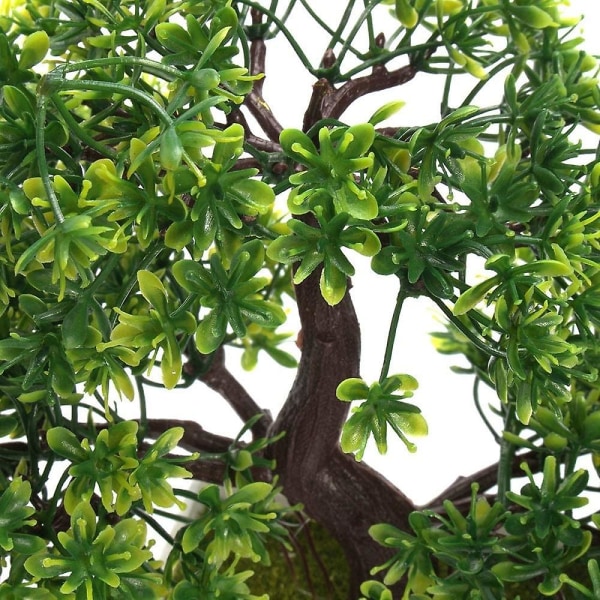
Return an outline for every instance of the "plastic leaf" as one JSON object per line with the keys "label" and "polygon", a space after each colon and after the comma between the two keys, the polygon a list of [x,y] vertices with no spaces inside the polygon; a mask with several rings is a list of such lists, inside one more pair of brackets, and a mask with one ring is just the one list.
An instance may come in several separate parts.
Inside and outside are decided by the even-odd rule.
{"label": "plastic leaf", "polygon": [[158,277],[150,271],[142,270],[137,273],[140,290],[145,299],[162,315],[168,314],[167,305],[167,295],[164,286]]}
{"label": "plastic leaf", "polygon": [[453,314],[457,316],[464,314],[473,308],[484,299],[487,294],[494,286],[498,284],[498,278],[495,276],[468,289],[458,298],[452,310]]}
{"label": "plastic leaf", "polygon": [[322,295],[326,302],[331,306],[338,304],[343,298],[346,292],[346,275],[328,261],[325,261],[320,280],[320,287]]}
{"label": "plastic leaf", "polygon": [[339,400],[349,402],[367,398],[369,391],[369,387],[364,380],[357,378],[348,378],[341,382],[336,389],[336,395]]}
{"label": "plastic leaf", "polygon": [[199,323],[195,337],[196,345],[199,351],[204,354],[209,354],[215,351],[219,346],[225,337],[227,322],[224,313],[217,310],[213,310]]}
{"label": "plastic leaf", "polygon": [[88,456],[88,452],[82,448],[80,441],[71,431],[63,427],[55,427],[48,430],[46,437],[47,442],[50,448],[57,454],[63,458],[65,458],[74,463],[78,463],[87,460]]}
{"label": "plastic leaf", "polygon": [[392,116],[397,112],[405,105],[405,101],[391,101],[380,108],[371,116],[368,122],[372,125],[376,125],[384,121]]}

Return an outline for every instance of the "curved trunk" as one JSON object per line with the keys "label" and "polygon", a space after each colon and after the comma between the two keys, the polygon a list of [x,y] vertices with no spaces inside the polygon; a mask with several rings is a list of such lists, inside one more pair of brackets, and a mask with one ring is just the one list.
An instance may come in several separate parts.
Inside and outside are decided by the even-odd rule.
{"label": "curved trunk", "polygon": [[328,529],[346,551],[351,573],[350,598],[358,598],[360,582],[370,578],[370,569],[389,558],[390,552],[373,541],[368,534],[368,526],[381,521],[406,529],[408,515],[414,507],[410,500],[384,478],[366,465],[343,453],[339,446],[339,437],[349,409],[349,403],[338,401],[335,394],[338,384],[346,378],[359,376],[360,345],[359,325],[349,294],[335,307],[328,306],[321,296],[319,288],[320,271],[314,273],[295,289],[302,327],[302,355],[296,378],[286,402],[271,429],[271,435],[285,431],[285,436],[273,446],[272,453],[284,492],[292,503],[301,502],[309,515]]}

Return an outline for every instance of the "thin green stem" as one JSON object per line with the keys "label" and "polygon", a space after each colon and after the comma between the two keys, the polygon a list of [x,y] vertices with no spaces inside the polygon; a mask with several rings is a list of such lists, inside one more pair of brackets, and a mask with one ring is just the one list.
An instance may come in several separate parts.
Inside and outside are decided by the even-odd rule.
{"label": "thin green stem", "polygon": [[147,410],[147,406],[145,390],[142,382],[140,376],[135,378],[138,392],[140,411],[140,416],[139,421],[140,425],[138,435],[138,440],[141,441],[145,439],[148,427]]}
{"label": "thin green stem", "polygon": [[157,520],[150,516],[149,514],[142,510],[136,507],[132,508],[132,512],[142,519],[156,531],[169,545],[173,546],[175,543],[175,539],[159,524]]}
{"label": "thin green stem", "polygon": [[69,128],[69,130],[73,133],[86,145],[102,155],[112,158],[116,158],[117,154],[113,149],[102,144],[96,141],[92,136],[87,133],[86,129],[80,126],[71,113],[66,107],[60,98],[59,93],[54,93],[50,95],[50,99],[61,116]]}
{"label": "thin green stem", "polygon": [[163,122],[169,126],[173,123],[170,116],[161,105],[161,104],[148,94],[134,87],[112,82],[105,82],[81,79],[77,80],[65,80],[60,81],[57,87],[62,90],[96,90],[113,94],[120,95],[137,100],[153,109]]}
{"label": "thin green stem", "polygon": [[486,427],[490,432],[496,442],[499,443],[501,442],[501,438],[498,434],[495,429],[490,422],[483,410],[481,404],[481,400],[479,394],[479,387],[482,379],[478,376],[474,378],[473,392],[473,396],[476,409]]}
{"label": "thin green stem", "polygon": [[400,316],[404,302],[407,296],[407,292],[402,284],[397,295],[396,302],[389,327],[385,351],[379,382],[383,382],[388,377],[390,365],[395,343],[395,339],[397,331]]}
{"label": "thin green stem", "polygon": [[574,444],[569,446],[569,449],[564,463],[565,465],[565,471],[564,476],[566,477],[574,473],[577,465],[577,461],[582,454],[582,450],[579,444]]}
{"label": "thin green stem", "polygon": [[[500,448],[500,458],[498,464],[498,473],[497,477],[498,487],[498,501],[504,504],[506,501],[506,494],[510,489],[510,484],[512,477],[512,463],[515,449],[513,444],[501,437]],[[506,407],[506,412],[504,424],[504,430],[508,432],[514,433],[516,420],[515,415],[515,410],[512,403]]]}
{"label": "thin green stem", "polygon": [[[341,42],[341,37],[344,29],[349,20],[352,11],[356,0],[350,0],[347,4],[346,8],[330,41],[328,47],[334,49],[337,44]],[[350,45],[350,40],[346,40],[343,44],[343,46],[339,57],[340,63],[346,51],[345,49]]]}
{"label": "thin green stem", "polygon": [[256,9],[271,19],[286,38],[299,59],[308,72],[317,77],[317,71],[314,69],[299,43],[296,40],[292,33],[287,28],[282,20],[270,10],[251,0],[240,0],[240,3]]}
{"label": "thin green stem", "polygon": [[[114,306],[117,308],[122,308],[123,304],[137,284],[137,272],[144,269],[150,265],[163,250],[164,248],[162,241],[157,239],[151,244],[146,253],[132,271],[132,275],[124,287]],[[115,311],[114,322],[116,322],[118,316]]]}
{"label": "thin green stem", "polygon": [[[290,16],[294,7],[296,3],[296,0],[290,0],[288,5],[285,10],[281,18],[281,22],[285,24]],[[277,2],[273,3],[272,1],[270,9],[275,14],[277,7]]]}
{"label": "thin green stem", "polygon": [[452,80],[454,75],[454,71],[451,67],[450,73],[446,76],[444,86],[442,99],[440,107],[440,114],[442,118],[446,116],[450,111],[449,104],[449,99],[450,93],[452,89]]}
{"label": "thin green stem", "polygon": [[177,68],[145,58],[137,56],[126,56],[107,57],[87,60],[59,66],[55,70],[50,73],[50,77],[56,76],[59,72],[63,74],[70,72],[85,71],[96,68],[104,68],[108,66],[135,66],[144,68],[146,72],[163,77],[168,80],[174,80],[182,77],[183,73]]}
{"label": "thin green stem", "polygon": [[383,65],[395,58],[404,55],[409,55],[417,53],[420,51],[431,51],[439,46],[440,42],[433,41],[406,47],[402,47],[397,50],[388,52],[379,56],[366,60],[359,65],[340,75],[339,81],[345,81],[351,79],[356,75],[363,71],[379,65]]}
{"label": "thin green stem", "polygon": [[196,294],[191,294],[186,297],[183,301],[169,316],[170,319],[175,319],[190,307],[197,298]]}
{"label": "thin green stem", "polygon": [[[352,43],[365,21],[371,13],[374,7],[379,4],[380,0],[373,0],[365,6],[365,8],[359,16],[355,24],[350,31],[347,38],[340,51],[338,57],[338,63],[341,64],[347,52],[353,48]],[[347,21],[343,19],[340,23],[340,27],[343,29]],[[348,12],[348,8],[344,14],[344,15],[344,18]],[[350,3],[354,5],[354,0]]]}
{"label": "thin green stem", "polygon": [[326,22],[322,20],[319,16],[313,9],[310,4],[307,0],[300,0],[301,3],[310,16],[328,35],[332,36],[336,35],[334,31]]}
{"label": "thin green stem", "polygon": [[45,144],[45,125],[47,105],[47,96],[41,95],[38,99],[38,116],[36,122],[36,151],[38,167],[43,186],[49,201],[57,224],[63,223],[65,219],[56,194],[50,180],[48,166],[46,159]]}
{"label": "thin green stem", "polygon": [[502,351],[495,348],[489,345],[471,330],[459,319],[458,319],[444,303],[441,299],[430,295],[429,297],[442,311],[447,318],[480,350],[488,355],[500,358],[505,358],[506,354]]}
{"label": "thin green stem", "polygon": [[[369,43],[369,47],[372,48],[375,44],[375,36],[373,22],[372,13],[369,13],[367,20],[367,28]],[[363,0],[365,7],[367,6],[367,0]]]}
{"label": "thin green stem", "polygon": [[59,501],[63,499],[64,495],[63,487],[66,482],[70,476],[67,467],[65,469],[56,485],[54,494],[51,500],[49,505],[48,510],[51,516],[50,522],[51,521],[57,509]]}

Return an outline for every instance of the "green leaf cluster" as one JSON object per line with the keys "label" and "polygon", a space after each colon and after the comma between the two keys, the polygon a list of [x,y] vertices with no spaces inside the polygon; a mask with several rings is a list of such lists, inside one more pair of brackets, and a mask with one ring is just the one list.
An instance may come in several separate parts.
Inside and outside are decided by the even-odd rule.
{"label": "green leaf cluster", "polygon": [[64,497],[64,505],[67,512],[72,515],[82,499],[89,502],[98,489],[103,508],[108,512],[115,512],[121,516],[127,514],[140,499],[146,511],[152,514],[155,506],[167,508],[175,504],[181,509],[185,506],[174,494],[168,478],[189,478],[192,474],[178,464],[196,457],[167,457],[166,455],[177,446],[183,434],[182,428],[173,428],[160,435],[142,457],[138,458],[138,424],[132,421],[123,421],[101,430],[96,437],[92,447],[87,437],[80,441],[75,434],[63,427],[54,427],[47,432],[47,443],[57,456],[67,460],[72,464],[67,471],[71,478]]}
{"label": "green leaf cluster", "polygon": [[341,446],[344,452],[355,453],[356,460],[361,460],[371,434],[381,454],[387,452],[387,430],[388,424],[410,452],[416,452],[416,446],[405,437],[426,435],[428,431],[427,424],[418,407],[402,400],[412,397],[414,391],[418,386],[417,381],[409,375],[394,375],[368,386],[362,379],[356,378],[346,379],[337,386],[336,394],[339,400],[350,402],[365,399],[362,403],[352,409],[352,414],[343,427],[341,439]]}
{"label": "green leaf cluster", "polygon": [[[581,469],[565,477],[560,476],[555,458],[549,455],[545,460],[541,485],[536,484],[526,462],[521,465],[529,480],[519,494],[509,492],[509,498],[516,508],[508,509],[498,502],[491,505],[485,497],[477,495],[479,485],[473,484],[469,511],[465,515],[450,501],[444,501],[441,513],[427,510],[413,512],[409,518],[411,534],[386,524],[373,525],[370,535],[381,544],[396,551],[394,557],[384,564],[373,569],[372,573],[386,572],[382,583],[370,582],[362,587],[367,598],[386,598],[387,588],[404,578],[406,582],[405,597],[414,600],[424,600],[428,598],[506,598],[507,587],[515,582],[538,581],[537,590],[543,597],[556,597],[566,582],[571,581],[590,597],[591,590],[571,580],[565,570],[588,552],[593,533],[582,529],[581,523],[569,515],[570,511],[587,503],[587,498],[580,496],[587,482],[587,472]],[[596,568],[591,563],[590,574]]]}
{"label": "green leaf cluster", "polygon": [[227,270],[217,254],[213,254],[210,259],[210,270],[192,260],[179,261],[173,267],[173,274],[176,280],[200,305],[209,309],[208,314],[202,318],[195,332],[195,339],[198,350],[205,354],[211,353],[221,345],[227,333],[227,326],[230,325],[237,337],[242,338],[246,335],[248,320],[263,327],[274,328],[285,322],[285,314],[280,306],[263,298],[258,292],[267,285],[268,279],[256,276],[264,261],[264,246],[260,240],[252,240],[240,246],[233,256]]}
{"label": "green leaf cluster", "polygon": [[[198,564],[194,577],[180,581],[174,588],[174,598],[183,600],[194,597],[260,600],[267,600],[268,595],[254,596],[245,582],[252,576],[253,571],[237,571],[235,567],[239,559],[246,558],[254,562],[271,563],[265,543],[269,537],[287,546],[287,532],[278,522],[282,515],[290,510],[279,504],[276,498],[281,489],[265,482],[249,482],[238,479],[238,491],[222,493],[217,485],[209,485],[200,491],[196,498],[202,507],[199,517],[191,522],[183,531],[181,541],[182,557],[196,557]],[[174,551],[169,560],[173,560]]]}
{"label": "green leaf cluster", "polygon": [[25,563],[25,567],[30,574],[39,579],[60,578],[66,577],[60,588],[60,593],[67,596],[75,591],[75,598],[90,600],[97,598],[107,598],[109,588],[120,588],[120,598],[133,598],[136,592],[150,594],[146,597],[157,597],[155,593],[160,578],[143,570],[142,565],[152,557],[152,553],[144,548],[146,541],[146,527],[144,522],[134,519],[123,519],[115,525],[106,525],[98,531],[97,517],[89,503],[83,501],[78,504],[73,512],[70,529],[58,533],[59,548],[49,551],[45,550],[29,557]]}
{"label": "green leaf cluster", "polygon": [[[600,595],[600,574],[588,530],[599,525],[598,516],[574,517],[591,485],[577,460],[587,454],[600,471],[598,356],[600,245],[600,169],[596,144],[582,141],[581,130],[600,132],[600,99],[596,59],[585,52],[558,0],[386,0],[343,4],[337,24],[321,18],[318,3],[238,0],[55,0],[10,1],[0,19],[0,555],[3,570],[1,598],[257,598],[241,559],[269,563],[264,540],[286,541],[286,510],[274,500],[279,488],[267,482],[275,467],[268,446],[279,438],[241,439],[263,426],[260,413],[231,441],[189,424],[190,432],[155,421],[146,398],[148,387],[186,388],[218,371],[224,347],[236,348],[248,370],[265,354],[286,367],[297,366],[280,326],[297,287],[320,275],[321,293],[331,311],[351,309],[343,300],[356,273],[350,250],[370,258],[372,271],[395,280],[400,288],[388,334],[380,380],[372,385],[356,377],[339,383],[338,399],[356,403],[341,433],[341,447],[361,459],[371,436],[381,453],[387,449],[389,426],[412,451],[412,436],[427,433],[427,423],[410,399],[417,383],[408,375],[389,375],[405,299],[432,303],[448,318],[449,329],[435,338],[441,351],[467,357],[457,370],[475,375],[475,402],[485,420],[478,389],[487,384],[499,398],[492,408],[504,423],[499,429],[485,421],[499,447],[497,504],[473,491],[471,502],[441,502],[443,510],[413,512],[407,532],[376,524],[372,535],[398,554],[383,568],[384,580],[363,583],[364,597],[390,600],[389,585],[405,580],[411,598],[501,598],[508,584],[531,578],[548,598],[568,589],[587,599]],[[261,82],[261,50],[273,38],[283,39],[316,83],[302,130],[281,127]],[[419,99],[408,84],[369,118],[355,120],[348,104],[367,93],[424,76],[440,82],[439,114],[410,121],[397,109]],[[314,65],[294,32],[301,10],[326,38],[328,53]],[[206,444],[193,475],[225,484],[223,494],[213,485],[198,493],[173,487],[172,479],[190,477],[178,448],[193,451]],[[156,563],[145,540],[148,524],[172,549],[164,567]],[[513,457],[520,450],[528,451],[527,485],[518,493],[511,487]],[[568,566],[588,557],[589,582],[576,580]],[[198,410],[213,410],[195,390],[185,392]],[[184,499],[202,507],[191,519],[181,514]],[[124,420],[122,397],[131,400],[136,420]],[[297,80],[287,69],[267,81]],[[177,522],[172,533],[157,518]]]}

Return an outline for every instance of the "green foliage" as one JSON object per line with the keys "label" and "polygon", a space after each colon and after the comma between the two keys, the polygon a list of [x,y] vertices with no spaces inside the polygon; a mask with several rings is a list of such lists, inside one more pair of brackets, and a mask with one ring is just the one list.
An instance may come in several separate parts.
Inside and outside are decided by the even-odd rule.
{"label": "green foliage", "polygon": [[67,596],[75,591],[75,598],[84,598],[88,600],[107,597],[107,588],[120,588],[120,598],[134,598],[136,593],[149,594],[145,597],[156,597],[155,590],[161,578],[141,570],[142,565],[152,557],[152,553],[144,548],[146,537],[146,528],[145,523],[135,519],[124,519],[114,526],[106,525],[98,532],[96,515],[88,502],[82,502],[75,507],[71,519],[71,528],[67,531],[58,533],[59,551],[43,551],[27,558],[25,568],[35,577],[40,579],[57,578],[69,574],[60,587],[60,593]]}
{"label": "green foliage", "polygon": [[194,576],[188,579],[179,580],[178,569],[173,570],[174,598],[184,600],[188,598],[244,598],[250,600],[267,600],[269,595],[254,596],[245,582],[254,572],[250,570],[238,571],[236,567],[240,558],[271,565],[267,543],[279,542],[287,546],[287,530],[278,522],[290,509],[279,504],[275,498],[281,490],[265,482],[245,482],[239,478],[237,492],[222,494],[217,485],[208,485],[196,497],[201,506],[200,515],[180,532],[180,545],[172,551],[167,562],[167,567],[178,564],[194,566]]}
{"label": "green foliage", "polygon": [[64,498],[65,510],[72,515],[82,499],[89,501],[98,485],[103,508],[108,512],[115,512],[121,516],[130,512],[133,502],[141,499],[146,510],[151,513],[154,506],[169,507],[175,504],[182,510],[185,505],[175,497],[167,478],[190,478],[191,473],[176,464],[195,458],[165,458],[166,454],[176,447],[183,434],[183,428],[173,428],[163,433],[148,449],[143,458],[138,458],[138,426],[136,422],[122,421],[98,432],[92,449],[87,438],[81,441],[70,431],[63,427],[54,427],[47,432],[47,443],[57,456],[69,460],[72,464],[68,471],[72,478]]}
{"label": "green foliage", "polygon": [[[408,519],[413,533],[401,531],[390,525],[380,524],[371,527],[370,534],[382,545],[395,549],[395,556],[385,564],[373,569],[373,574],[385,570],[384,584],[391,586],[406,576],[407,585],[404,597],[416,600],[431,598],[506,598],[506,587],[513,582],[539,581],[536,590],[545,597],[555,597],[566,582],[573,581],[565,571],[588,552],[592,538],[592,532],[582,530],[579,522],[567,514],[574,508],[584,506],[588,500],[581,495],[587,482],[588,474],[583,468],[563,478],[558,474],[556,460],[549,455],[545,460],[543,479],[540,487],[536,484],[526,462],[522,466],[529,480],[520,493],[507,494],[517,508],[509,510],[498,501],[491,506],[486,497],[477,496],[478,486],[473,484],[470,511],[465,515],[449,500],[444,501],[444,515],[427,510],[412,513]],[[386,598],[386,588],[377,581],[365,584],[363,593],[371,595],[366,598]],[[582,592],[592,593],[581,584],[577,584]],[[595,569],[590,564],[590,574]]]}
{"label": "green foliage", "polygon": [[173,267],[173,274],[177,282],[191,294],[190,298],[197,299],[200,305],[209,308],[210,312],[199,323],[195,333],[195,340],[198,350],[206,355],[213,352],[222,344],[229,324],[237,337],[242,338],[246,335],[246,321],[248,320],[264,327],[276,327],[285,321],[285,315],[281,307],[272,302],[265,300],[257,293],[268,284],[268,278],[254,277],[262,267],[264,260],[264,249],[260,240],[252,240],[239,247],[231,259],[229,270],[225,267],[216,254],[212,255],[210,261],[210,271],[197,262],[190,260],[178,261]]}
{"label": "green foliage", "polygon": [[[357,375],[338,382],[337,399],[355,407],[330,442],[361,459],[371,435],[381,453],[388,448],[388,425],[411,452],[417,449],[409,438],[428,433],[427,421],[410,399],[419,384],[409,375],[389,375],[404,301],[410,297],[439,307],[449,327],[434,338],[440,352],[464,355],[477,385],[491,387],[502,430],[488,425],[498,443],[497,498],[471,493],[410,514],[410,531],[373,523],[372,536],[396,554],[360,587],[364,598],[390,600],[389,585],[406,586],[404,598],[503,598],[510,584],[533,580],[539,594],[594,598],[600,594],[596,539],[598,515],[579,516],[591,486],[578,460],[588,455],[600,473],[599,344],[600,168],[597,144],[586,142],[581,132],[600,133],[598,64],[571,32],[578,21],[564,16],[560,0],[387,0],[342,4],[335,24],[321,18],[318,3],[238,0],[73,0],[3,1],[0,28],[0,545],[1,598],[220,598],[264,600],[270,590],[253,591],[251,562],[269,566],[272,544],[286,544],[290,510],[279,503],[268,418],[223,365],[224,350],[238,348],[243,368],[252,370],[264,354],[306,379],[310,350],[298,361],[283,325],[291,304],[303,302],[294,290],[320,276],[320,292],[329,307],[300,306],[300,313],[349,311],[349,279],[357,274],[350,250],[369,258],[372,272],[399,284],[378,381],[369,385]],[[263,95],[263,51],[275,37],[284,41],[316,83],[301,129],[281,127]],[[246,423],[235,440],[213,435],[191,420],[214,408],[199,394],[187,391],[194,413],[155,419],[146,400],[148,387],[187,388],[200,380],[223,394]],[[355,122],[344,122],[347,107],[364,95],[404,84],[423,73],[439,83],[439,113],[408,125],[399,109],[420,96],[405,94]],[[294,29],[303,8],[329,51],[313,65]],[[514,489],[512,460],[522,451],[527,482],[518,494]],[[169,547],[164,565],[146,535],[147,525]],[[174,481],[192,476],[210,484],[197,492],[178,488]],[[296,81],[291,63],[269,81]],[[587,579],[576,576],[570,567],[586,559]],[[331,371],[339,367],[332,347]],[[320,415],[312,425],[320,436]]]}
{"label": "green foliage", "polygon": [[0,546],[4,554],[13,550],[18,553],[27,555],[43,547],[43,540],[32,535],[22,532],[23,527],[35,525],[36,521],[29,518],[35,513],[35,509],[29,505],[31,493],[31,485],[20,477],[13,480],[0,496],[0,508],[2,516],[0,518]]}
{"label": "green foliage", "polygon": [[349,402],[364,399],[365,401],[353,409],[353,413],[344,426],[341,438],[341,445],[344,452],[355,452],[355,460],[361,460],[371,432],[380,453],[385,453],[387,449],[387,428],[388,424],[411,452],[416,452],[416,446],[407,439],[406,435],[417,436],[427,434],[427,424],[416,405],[402,401],[413,396],[412,391],[418,387],[417,381],[409,375],[394,375],[369,386],[361,379],[345,379],[338,387],[336,393],[338,399]]}

